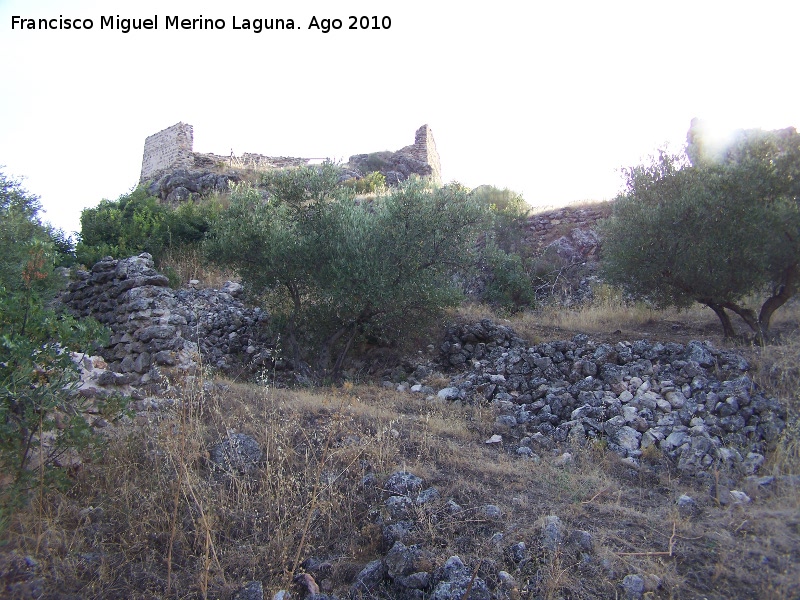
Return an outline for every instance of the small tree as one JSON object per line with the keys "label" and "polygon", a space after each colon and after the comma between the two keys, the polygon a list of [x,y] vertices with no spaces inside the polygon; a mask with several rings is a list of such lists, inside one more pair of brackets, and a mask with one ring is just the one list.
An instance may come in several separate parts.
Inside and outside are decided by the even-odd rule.
{"label": "small tree", "polygon": [[345,357],[358,337],[371,336],[396,338],[425,319],[458,301],[459,295],[451,274],[472,263],[476,240],[486,217],[486,211],[459,188],[432,188],[422,180],[411,181],[369,203],[358,203],[351,189],[339,185],[339,169],[329,164],[320,167],[277,172],[266,176],[264,184],[269,193],[265,199],[260,191],[243,184],[233,188],[230,208],[222,213],[207,245],[208,257],[221,265],[235,268],[255,293],[270,295],[273,315],[283,320],[285,337],[297,367],[310,360],[316,377],[339,377]]}
{"label": "small tree", "polygon": [[[649,163],[626,170],[627,189],[616,199],[613,216],[605,225],[603,252],[605,274],[610,281],[620,285],[630,294],[660,307],[672,306],[685,307],[696,301],[711,307],[720,320],[726,338],[735,334],[728,310],[739,315],[762,342],[767,336],[772,315],[796,293],[800,271],[800,214],[797,171],[800,160],[800,137],[792,129],[792,135],[758,132],[744,133],[726,153],[711,157],[699,150],[695,139],[689,147],[689,157],[662,152]],[[759,312],[745,303],[753,295],[763,300]]]}
{"label": "small tree", "polygon": [[76,365],[71,360],[69,350],[88,349],[103,338],[105,330],[91,319],[79,321],[46,308],[63,279],[53,273],[53,267],[64,247],[63,235],[39,220],[39,199],[24,190],[18,182],[8,179],[0,172],[0,253],[3,257],[0,267],[0,476],[0,532],[6,525],[10,512],[25,501],[30,487],[40,484],[47,486],[60,480],[64,474],[57,466],[58,459],[66,452],[87,447],[99,441],[83,417],[80,399],[72,392],[79,381]]}

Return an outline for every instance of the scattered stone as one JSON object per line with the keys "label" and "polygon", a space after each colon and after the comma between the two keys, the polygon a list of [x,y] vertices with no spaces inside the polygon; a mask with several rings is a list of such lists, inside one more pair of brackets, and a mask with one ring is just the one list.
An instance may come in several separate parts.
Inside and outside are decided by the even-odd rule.
{"label": "scattered stone", "polygon": [[746,504],[751,502],[751,499],[745,492],[737,490],[730,490],[729,493],[735,504]]}
{"label": "scattered stone", "polygon": [[209,449],[209,457],[215,471],[220,471],[228,475],[246,475],[251,474],[259,467],[263,457],[263,453],[257,441],[249,435],[238,433],[228,434],[226,439]]}
{"label": "scattered stone", "polygon": [[456,555],[449,558],[443,567],[434,574],[435,587],[428,600],[464,600],[468,588],[470,591],[469,600],[490,600],[492,595],[485,581],[480,576],[473,577],[471,572]]}
{"label": "scattered stone", "polygon": [[645,580],[641,576],[634,574],[629,574],[624,577],[620,585],[623,589],[626,599],[633,600],[638,600],[642,598],[645,590]]}
{"label": "scattered stone", "polygon": [[502,443],[502,436],[498,434],[493,434],[489,439],[485,441],[485,444],[498,444]]}
{"label": "scattered stone", "polygon": [[460,398],[460,390],[455,387],[447,387],[437,392],[437,398],[450,401],[457,400]]}
{"label": "scattered stone", "polygon": [[679,514],[684,517],[693,517],[699,514],[699,508],[695,500],[686,494],[680,496],[676,502]]}
{"label": "scattered stone", "polygon": [[365,597],[369,597],[380,585],[387,574],[387,571],[383,561],[379,559],[369,562],[356,577],[355,581],[351,587],[351,597],[359,598],[359,594]]}
{"label": "scattered stone", "polygon": [[545,516],[542,529],[542,545],[548,550],[554,551],[562,543],[564,535],[564,526],[558,516],[556,515]]}
{"label": "scattered stone", "polygon": [[576,530],[571,532],[568,539],[571,544],[583,552],[592,553],[594,548],[593,539],[591,533],[581,530]]}
{"label": "scattered stone", "polygon": [[254,581],[247,584],[238,591],[234,596],[234,600],[263,600],[264,594],[263,585],[261,581]]}
{"label": "scattered stone", "polygon": [[421,489],[424,481],[419,477],[407,471],[399,471],[391,474],[384,486],[384,491],[389,494],[397,496],[411,496],[417,494]]}
{"label": "scattered stone", "polygon": [[565,452],[553,460],[553,465],[562,467],[572,464],[573,460],[572,454],[568,452]]}
{"label": "scattered stone", "polygon": [[440,347],[439,364],[455,371],[446,395],[468,402],[490,402],[498,408],[497,427],[529,441],[513,448],[536,445],[548,449],[563,443],[575,448],[589,440],[605,437],[610,449],[636,464],[643,450],[654,447],[686,475],[707,474],[715,467],[735,476],[755,474],[766,451],[773,447],[785,425],[786,410],[776,399],[764,397],[745,373],[750,365],[734,352],[719,350],[708,342],[659,344],[645,340],[600,345],[581,335],[531,346],[511,329],[486,319],[476,323],[464,323],[449,328]]}
{"label": "scattered stone", "polygon": [[502,515],[502,511],[498,506],[491,504],[485,505],[482,509],[483,514],[488,518],[493,519],[500,519]]}

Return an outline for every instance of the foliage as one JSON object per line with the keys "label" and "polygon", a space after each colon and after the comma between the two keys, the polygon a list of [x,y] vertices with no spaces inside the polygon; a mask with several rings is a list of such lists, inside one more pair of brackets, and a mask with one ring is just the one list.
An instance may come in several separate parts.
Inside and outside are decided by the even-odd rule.
{"label": "foliage", "polygon": [[91,319],[77,321],[47,308],[47,303],[57,290],[59,281],[52,268],[59,257],[57,234],[39,219],[39,200],[0,173],[0,253],[4,258],[0,266],[0,475],[0,530],[4,529],[11,511],[24,502],[29,488],[37,483],[46,487],[57,481],[62,472],[54,466],[64,453],[83,449],[97,440],[81,414],[80,402],[72,393],[78,372],[67,349],[89,348],[103,337],[103,329]]}
{"label": "foliage", "polygon": [[345,356],[358,338],[372,337],[396,339],[421,321],[460,299],[451,274],[472,264],[476,239],[486,219],[486,211],[461,190],[447,187],[435,189],[423,180],[410,181],[369,203],[358,203],[351,190],[338,184],[339,169],[328,163],[318,168],[306,168],[267,174],[264,183],[270,194],[266,200],[257,189],[242,184],[233,189],[230,208],[222,213],[206,247],[208,256],[220,265],[234,267],[257,294],[269,294],[273,314],[284,318],[286,339],[296,365],[311,359],[316,376],[338,376]]}
{"label": "foliage", "polygon": [[379,192],[385,190],[386,186],[386,179],[384,175],[377,171],[373,171],[361,178],[351,178],[343,182],[343,185],[353,188],[357,194],[366,194]]}
{"label": "foliage", "polygon": [[161,238],[160,233],[167,209],[154,197],[150,196],[144,187],[139,187],[128,194],[120,196],[117,200],[103,200],[97,207],[84,209],[81,215],[81,225],[80,240],[77,245],[77,255],[79,262],[90,266],[105,256],[120,258],[144,252],[148,252],[156,256],[160,248]]}
{"label": "foliage", "polygon": [[149,195],[144,187],[140,187],[114,201],[104,199],[97,207],[84,209],[81,215],[81,238],[77,246],[77,261],[87,265],[93,264],[105,256],[121,258],[148,251],[158,262],[167,250],[199,244],[210,229],[220,209],[219,203],[211,200],[202,203],[186,202],[175,208],[164,205],[156,198]]}
{"label": "foliage", "polygon": [[531,248],[525,239],[529,207],[520,195],[506,188],[500,189],[486,184],[471,191],[470,197],[488,210],[491,217],[485,236],[485,245],[480,257],[484,283],[483,300],[507,310],[515,311],[533,304],[535,297],[533,290],[531,268],[532,263]]}
{"label": "foliage", "polygon": [[530,275],[524,266],[522,257],[518,254],[513,253],[509,254],[492,243],[484,248],[483,255],[483,265],[487,272],[484,295],[484,300],[490,303],[515,312],[525,306],[533,305],[535,296]]}
{"label": "foliage", "polygon": [[524,238],[527,226],[527,219],[529,215],[529,206],[520,195],[506,188],[502,189],[487,185],[483,185],[471,191],[470,196],[475,200],[489,209],[492,215],[492,222],[491,237],[498,248],[508,253],[514,253],[519,255],[524,259],[529,259],[529,247],[525,242]]}
{"label": "foliage", "polygon": [[[800,135],[783,136],[762,132],[745,136],[720,159],[698,159],[692,164],[685,155],[673,155],[663,152],[649,162],[626,170],[627,188],[616,201],[613,215],[604,228],[604,268],[609,281],[621,285],[627,293],[661,307],[670,306],[685,307],[696,301],[709,306],[719,317],[726,337],[734,334],[728,310],[740,316],[761,341],[767,335],[772,314],[796,293],[800,252],[800,215],[797,170],[800,163]],[[744,303],[752,295],[765,298],[758,315]]]}
{"label": "foliage", "polygon": [[[71,239],[62,231],[42,222],[39,216],[41,204],[38,198],[25,190],[20,182],[9,178],[0,171],[0,248],[3,258],[0,262],[0,285],[9,290],[20,290],[23,283],[23,269],[28,262],[29,254],[34,251],[42,254],[41,259],[58,266],[69,265],[74,259]],[[50,269],[47,277],[40,286],[44,283],[51,289],[57,285],[57,278]]]}

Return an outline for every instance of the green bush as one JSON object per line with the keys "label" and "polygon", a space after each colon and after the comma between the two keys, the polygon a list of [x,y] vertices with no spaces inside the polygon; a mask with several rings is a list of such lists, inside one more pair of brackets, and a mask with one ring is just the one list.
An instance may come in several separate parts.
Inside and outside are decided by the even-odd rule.
{"label": "green bush", "polygon": [[525,268],[521,256],[517,254],[510,254],[491,244],[485,250],[483,254],[485,268],[487,272],[485,285],[484,298],[487,302],[513,312],[534,304],[535,296],[530,275]]}
{"label": "green bush", "polygon": [[460,295],[451,275],[474,264],[477,235],[485,228],[487,211],[461,190],[448,187],[435,189],[423,180],[410,181],[367,205],[355,201],[352,189],[339,185],[339,170],[331,164],[318,167],[271,173],[264,182],[270,194],[266,200],[259,191],[243,184],[233,188],[230,208],[222,213],[206,245],[208,257],[223,266],[235,268],[252,290],[272,299],[271,313],[285,324],[283,334],[297,368],[308,360],[317,378],[339,377],[345,356],[359,338],[376,337],[397,340],[426,319],[459,301]]}
{"label": "green bush", "polygon": [[506,310],[516,311],[533,304],[535,299],[530,270],[532,249],[526,240],[529,207],[520,195],[508,189],[502,189],[484,184],[468,193],[473,200],[486,208],[490,215],[489,227],[485,233],[485,246],[480,259],[484,283],[483,300]]}
{"label": "green bush", "polygon": [[[622,286],[626,293],[660,307],[669,306],[685,307],[694,302],[705,304],[718,315],[726,337],[733,336],[734,330],[727,310],[740,316],[761,341],[767,335],[772,314],[796,294],[800,277],[800,141],[797,131],[767,132],[757,131],[744,132],[728,151],[715,157],[704,156],[698,140],[693,140],[690,155],[673,155],[663,152],[649,162],[627,169],[627,190],[616,200],[613,215],[604,228],[604,269],[609,282]],[[759,311],[746,305],[747,299],[754,296],[763,300]]]}
{"label": "green bush", "polygon": [[187,246],[198,246],[210,229],[220,210],[220,204],[215,198],[198,203],[188,202],[174,208],[162,204],[157,198],[149,196],[145,188],[140,187],[114,201],[104,200],[96,207],[84,209],[81,215],[81,233],[76,252],[78,261],[90,266],[105,256],[123,258],[143,252],[149,252],[157,263],[167,250]]}
{"label": "green bush", "polygon": [[83,416],[81,401],[73,392],[78,380],[77,368],[70,358],[69,350],[88,350],[104,338],[105,330],[91,319],[76,320],[46,307],[64,280],[54,273],[54,265],[59,259],[59,234],[38,218],[40,206],[37,198],[0,173],[0,255],[4,256],[0,268],[0,474],[0,532],[4,529],[13,510],[25,502],[33,485],[41,485],[46,488],[64,479],[64,471],[58,468],[59,459],[66,453],[76,452],[98,443],[99,438],[95,436]]}
{"label": "green bush", "polygon": [[344,186],[353,188],[357,194],[365,194],[374,193],[382,191],[386,188],[386,178],[382,173],[375,171],[369,173],[360,179],[354,178],[349,179],[343,182]]}

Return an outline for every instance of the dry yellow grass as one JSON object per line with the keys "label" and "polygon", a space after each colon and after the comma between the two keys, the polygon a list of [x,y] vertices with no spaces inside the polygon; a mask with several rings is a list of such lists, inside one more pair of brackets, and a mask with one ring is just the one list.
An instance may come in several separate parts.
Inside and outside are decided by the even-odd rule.
{"label": "dry yellow grass", "polygon": [[179,248],[168,249],[159,262],[158,268],[163,272],[173,274],[182,285],[186,285],[191,280],[199,281],[198,287],[219,288],[227,281],[231,280],[238,281],[236,274],[232,272],[212,267],[205,262],[202,255],[202,250],[198,247],[183,247]]}
{"label": "dry yellow grass", "polygon": [[[433,553],[438,565],[455,553],[471,566],[484,563],[510,571],[517,581],[516,598],[614,598],[626,573],[646,578],[652,598],[790,598],[800,573],[800,526],[796,488],[781,484],[765,492],[749,490],[755,501],[751,506],[718,506],[700,481],[682,479],[659,452],[647,456],[641,469],[625,463],[598,441],[572,445],[573,462],[559,467],[552,452],[536,448],[540,461],[518,457],[513,434],[505,433],[502,446],[484,444],[495,431],[496,410],[491,406],[444,403],[369,385],[311,390],[282,390],[272,387],[201,378],[172,388],[175,408],[136,417],[137,425],[118,429],[103,456],[86,460],[70,490],[38,496],[13,520],[0,560],[0,591],[17,582],[7,564],[15,557],[34,556],[46,598],[229,598],[244,582],[260,579],[269,595],[289,587],[291,575],[310,557],[331,562],[331,572],[318,583],[343,598],[356,573],[369,561],[384,555],[387,549],[378,517],[386,514],[380,485],[397,469],[411,470],[440,491],[441,500],[415,508],[416,528],[407,543],[418,543]],[[778,347],[751,350],[757,383],[795,400],[800,386],[800,338]],[[233,431],[253,435],[266,455],[256,476],[215,476],[209,468],[208,449]],[[567,544],[550,551],[540,544],[543,517],[557,514],[569,531],[583,530],[591,533],[593,551],[585,556]],[[796,419],[766,466],[774,474],[798,473],[800,460]],[[702,513],[694,520],[680,516],[675,499],[686,492],[698,500]],[[530,550],[527,563],[509,564],[503,549],[522,540]],[[508,324],[543,335],[532,323],[536,315],[523,315]],[[498,522],[482,516],[481,507],[495,503],[504,515]],[[467,318],[488,316],[481,307],[470,307],[453,316]],[[463,507],[462,513],[450,514],[445,505],[450,498]],[[364,476],[373,474],[378,487],[363,484]]]}

